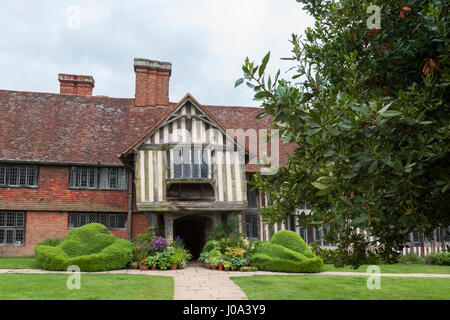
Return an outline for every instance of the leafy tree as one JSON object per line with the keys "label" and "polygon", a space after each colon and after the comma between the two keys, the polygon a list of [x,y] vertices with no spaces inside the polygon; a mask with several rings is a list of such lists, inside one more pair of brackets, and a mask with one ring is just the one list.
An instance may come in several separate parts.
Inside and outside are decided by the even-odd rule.
{"label": "leafy tree", "polygon": [[[244,78],[237,80],[236,86],[244,82],[255,91],[254,99],[260,101],[264,111],[258,117],[273,117],[273,128],[279,129],[284,142],[293,144],[297,147],[277,174],[269,176],[256,175],[256,185],[270,194],[274,204],[262,210],[263,221],[271,223],[286,219],[301,203],[308,202],[315,208],[311,215],[301,214],[300,221],[307,225],[330,227],[327,237],[331,242],[348,241],[359,229],[368,231],[381,245],[381,253],[386,262],[395,262],[407,234],[413,231],[423,231],[429,238],[434,227],[447,227],[450,223],[449,113],[450,72],[449,65],[449,2],[444,0],[394,0],[390,1],[326,0],[298,0],[315,19],[315,27],[307,29],[304,36],[291,35],[292,57],[294,74],[288,79],[281,79],[279,70],[274,77],[266,74],[265,69],[270,57],[270,51],[259,66],[247,58],[243,66]],[[366,9],[371,5],[378,5],[381,15],[381,28],[369,30],[367,22],[371,15]]]}

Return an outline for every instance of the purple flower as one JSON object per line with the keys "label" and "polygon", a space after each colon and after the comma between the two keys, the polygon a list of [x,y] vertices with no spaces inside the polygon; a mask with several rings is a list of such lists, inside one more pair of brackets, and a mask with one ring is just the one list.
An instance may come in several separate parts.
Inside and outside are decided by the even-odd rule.
{"label": "purple flower", "polygon": [[178,235],[179,236],[176,236],[174,240],[175,240],[175,242],[179,243],[183,243],[184,242],[182,238]]}
{"label": "purple flower", "polygon": [[167,240],[165,238],[161,237],[156,237],[152,239],[151,245],[153,249],[153,250],[158,251],[163,251],[167,248],[168,244]]}

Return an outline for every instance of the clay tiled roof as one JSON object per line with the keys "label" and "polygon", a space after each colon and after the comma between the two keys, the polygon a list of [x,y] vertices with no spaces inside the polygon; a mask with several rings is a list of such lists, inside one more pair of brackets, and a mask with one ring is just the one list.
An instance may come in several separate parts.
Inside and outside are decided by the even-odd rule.
{"label": "clay tiled roof", "polygon": [[[24,92],[0,90],[0,161],[28,161],[46,163],[122,165],[117,155],[125,151],[151,129],[173,108],[174,104],[163,107],[134,107],[134,99],[125,99],[94,96],[68,95],[47,93]],[[202,106],[209,113],[225,128],[236,129],[266,129],[269,124],[267,119],[255,119],[256,115],[261,112],[261,108],[213,106]],[[292,150],[292,146],[282,145],[280,149],[281,159],[285,159],[284,153]],[[258,166],[249,165],[247,170],[257,170]]]}

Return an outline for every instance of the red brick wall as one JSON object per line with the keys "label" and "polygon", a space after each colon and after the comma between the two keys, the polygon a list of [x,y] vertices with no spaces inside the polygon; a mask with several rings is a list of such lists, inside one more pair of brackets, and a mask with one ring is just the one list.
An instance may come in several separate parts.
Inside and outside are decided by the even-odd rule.
{"label": "red brick wall", "polygon": [[127,212],[128,206],[128,195],[127,191],[79,190],[69,190],[69,167],[65,166],[59,166],[41,165],[39,169],[39,188],[35,189],[31,188],[0,188],[0,210],[16,210],[68,211],[97,212],[101,211],[106,212]]}
{"label": "red brick wall", "polygon": [[149,227],[148,221],[145,215],[143,214],[139,213],[137,214],[133,214],[132,219],[132,239],[135,240],[138,234],[144,233],[144,232],[148,231],[148,227]]}
{"label": "red brick wall", "polygon": [[41,241],[48,237],[53,237],[64,238],[68,231],[68,214],[65,212],[27,212],[26,217],[26,223],[25,246],[0,246],[0,256],[33,256],[34,254],[33,249],[37,242]]}

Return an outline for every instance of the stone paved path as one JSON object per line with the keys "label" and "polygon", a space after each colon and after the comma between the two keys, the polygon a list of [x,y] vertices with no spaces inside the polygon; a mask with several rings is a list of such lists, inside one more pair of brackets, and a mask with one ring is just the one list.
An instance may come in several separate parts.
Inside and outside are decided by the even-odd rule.
{"label": "stone paved path", "polygon": [[[101,272],[96,273],[111,274],[138,274],[152,276],[170,276],[174,278],[174,300],[215,300],[219,299],[228,300],[244,300],[248,299],[244,292],[230,279],[230,277],[260,275],[309,275],[302,273],[288,273],[259,271],[255,272],[231,272],[210,270],[198,265],[197,265],[182,270],[168,271],[159,270],[155,271],[125,270]],[[391,277],[417,277],[440,278],[450,278],[450,274],[407,274],[381,273],[380,276]],[[0,274],[11,273],[27,273],[34,274],[57,273],[67,273],[65,272],[58,272],[35,269],[0,269]],[[355,272],[323,272],[312,274],[318,276],[324,275],[345,276],[369,276],[374,274]]]}

